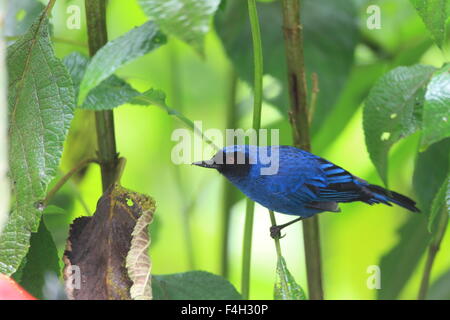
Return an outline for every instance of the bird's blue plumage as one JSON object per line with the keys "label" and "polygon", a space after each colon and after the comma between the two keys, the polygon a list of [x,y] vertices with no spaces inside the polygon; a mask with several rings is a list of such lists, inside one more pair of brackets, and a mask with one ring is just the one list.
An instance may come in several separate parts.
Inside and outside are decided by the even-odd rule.
{"label": "bird's blue plumage", "polygon": [[[414,201],[395,192],[368,183],[329,161],[303,150],[289,146],[278,146],[262,147],[241,145],[226,147],[217,153],[213,159],[215,165],[209,167],[214,167],[246,195],[254,201],[271,210],[282,213],[304,217],[309,217],[322,211],[339,211],[338,203],[343,202],[363,201],[369,204],[383,203],[389,205],[391,201],[412,211],[419,211],[415,206]],[[274,165],[274,161],[278,161],[276,174],[262,174],[262,169],[267,169]],[[272,162],[267,161],[273,156]]]}

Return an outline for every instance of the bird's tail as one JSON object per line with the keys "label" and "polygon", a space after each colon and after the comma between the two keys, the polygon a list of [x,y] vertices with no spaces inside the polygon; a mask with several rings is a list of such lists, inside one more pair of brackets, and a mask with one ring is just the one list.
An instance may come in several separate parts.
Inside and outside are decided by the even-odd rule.
{"label": "bird's tail", "polygon": [[375,199],[384,204],[391,205],[390,202],[394,203],[404,208],[413,212],[421,212],[416,206],[416,202],[409,198],[396,192],[392,191],[376,185],[368,185],[367,187],[373,194]]}

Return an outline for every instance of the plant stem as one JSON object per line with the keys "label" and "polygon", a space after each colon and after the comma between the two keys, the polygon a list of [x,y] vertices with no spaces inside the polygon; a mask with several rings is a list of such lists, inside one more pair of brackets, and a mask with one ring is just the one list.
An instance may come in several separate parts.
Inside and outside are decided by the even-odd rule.
{"label": "plant stem", "polygon": [[[223,178],[224,184],[223,210],[222,227],[222,238],[221,242],[222,246],[221,251],[221,275],[226,278],[229,276],[228,263],[229,235],[231,214],[231,209],[235,201],[235,197],[236,191],[229,181]],[[238,119],[236,98],[237,94],[238,76],[231,65],[229,75],[229,90],[228,92],[226,129],[232,129],[236,128],[237,121]]]}
{"label": "plant stem", "polygon": [[[248,9],[252,33],[252,37],[254,60],[254,97],[253,120],[253,129],[255,129],[258,137],[258,132],[260,128],[261,120],[262,97],[263,73],[263,58],[259,23],[256,5],[256,0],[248,0]],[[243,251],[242,275],[241,286],[241,292],[244,300],[249,298],[251,253],[253,228],[254,202],[247,198],[247,202],[244,228]],[[259,138],[257,138],[257,144],[259,144]]]}
{"label": "plant stem", "polygon": [[[309,130],[309,118],[308,113],[306,79],[304,64],[303,39],[302,27],[300,17],[300,0],[282,0],[283,12],[283,25],[288,72],[288,77],[290,100],[291,106],[289,115],[293,133],[294,146],[307,151],[311,150]],[[322,279],[319,226],[318,217],[316,216],[303,220],[303,232],[305,251],[305,255],[309,294],[311,300],[319,300],[323,299]]]}
{"label": "plant stem", "polygon": [[[98,158],[101,168],[103,192],[111,185],[114,183],[116,176],[116,169],[118,162],[118,155],[116,149],[116,144],[114,132],[114,119],[112,109],[105,111],[98,111],[95,113],[97,134],[98,150]],[[90,56],[94,56],[99,49],[107,43],[106,14],[106,0],[85,0],[86,15],[87,19],[88,40]]]}
{"label": "plant stem", "polygon": [[443,211],[441,214],[441,218],[436,232],[432,239],[428,249],[428,253],[423,275],[418,296],[418,300],[425,300],[427,295],[432,268],[434,262],[437,254],[440,248],[440,245],[445,234],[447,227],[449,218],[444,205]]}

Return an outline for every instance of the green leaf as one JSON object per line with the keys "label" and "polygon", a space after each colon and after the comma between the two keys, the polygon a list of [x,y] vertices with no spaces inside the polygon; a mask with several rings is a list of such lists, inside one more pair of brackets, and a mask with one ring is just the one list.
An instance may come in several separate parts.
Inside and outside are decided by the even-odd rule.
{"label": "green leaf", "polygon": [[[132,88],[129,84],[115,75],[111,75],[103,81],[96,87],[90,91],[80,108],[98,111],[101,110],[109,110],[128,102],[134,97],[140,95],[140,93]],[[89,62],[89,58],[77,52],[74,52],[65,57],[63,61],[72,77],[73,81],[77,96],[80,84],[82,80]]]}
{"label": "green leaf", "polygon": [[274,288],[274,300],[306,300],[305,294],[303,290],[295,281],[295,280],[287,268],[286,263],[283,257],[279,257],[277,265],[277,279]]}
{"label": "green leaf", "polygon": [[45,280],[47,275],[52,273],[58,277],[59,277],[60,273],[59,259],[57,249],[50,233],[46,227],[43,219],[42,219],[37,233],[32,233],[30,243],[30,249],[25,258],[25,263],[23,267],[20,271],[20,278],[18,281],[21,286],[38,299],[44,299],[44,290]]}
{"label": "green leaf", "polygon": [[[8,147],[6,142],[7,140],[8,129],[7,110],[7,82],[6,59],[5,60],[6,52],[6,45],[3,32],[0,31],[0,139],[3,143],[0,144],[0,204],[1,202],[0,211],[0,234],[1,234],[8,217],[9,212],[10,194],[10,185],[8,175]],[[6,3],[4,2],[0,2],[0,17],[5,17]]]}
{"label": "green leaf", "polygon": [[242,298],[235,288],[225,278],[203,271],[191,271],[189,272],[165,275],[154,275],[152,278],[152,282],[153,298],[156,300],[241,300]]}
{"label": "green leaf", "polygon": [[45,6],[37,0],[15,0],[13,1],[7,1],[7,14],[5,20],[4,30],[4,34],[9,37],[19,36],[25,33],[39,16]]}
{"label": "green leaf", "polygon": [[[353,53],[358,39],[357,16],[353,1],[341,0],[304,0],[301,11],[303,24],[306,77],[311,90],[311,74],[314,72],[318,74],[320,92],[318,96],[315,114],[312,125],[312,134],[318,133],[323,121],[327,118],[348,78],[353,62]],[[280,93],[274,97],[265,97],[266,100],[274,104],[285,114],[289,103],[284,44],[281,1],[266,3],[257,3],[262,39],[264,62],[264,73],[272,76],[280,82],[281,87]],[[224,10],[219,10],[216,15],[215,26],[227,54],[233,63],[236,71],[241,78],[252,86],[253,80],[253,57],[248,50],[244,50],[251,42],[251,31],[248,17],[246,1],[238,0],[227,0]]]}
{"label": "green leaf", "polygon": [[394,69],[379,79],[370,92],[365,102],[363,118],[363,123],[367,148],[371,158],[385,184],[387,184],[388,154],[391,147],[399,140],[412,134],[420,129],[421,115],[425,92],[425,88],[435,69],[434,67],[422,65],[416,65],[409,67],[399,67]]}
{"label": "green leaf", "polygon": [[142,56],[166,43],[166,37],[160,32],[158,27],[154,23],[149,21],[142,25],[133,29],[120,37],[109,42],[98,51],[92,59],[87,68],[80,86],[78,99],[78,103],[82,105],[87,96],[90,91],[115,72],[118,68],[135,59]]}
{"label": "green leaf", "polygon": [[67,133],[74,110],[74,95],[72,83],[69,75],[63,64],[54,55],[48,33],[47,8],[26,34],[8,48],[7,57],[9,85],[9,140],[10,177],[16,195],[8,222],[0,238],[0,273],[10,274],[15,271],[28,251],[30,234],[37,231],[43,207],[40,203],[44,199],[46,190],[49,183],[56,175],[65,137]]}
{"label": "green leaf", "polygon": [[450,1],[446,0],[410,0],[413,5],[422,19],[424,23],[432,35],[435,41],[440,48],[442,48],[446,39],[446,26],[448,19],[450,16]]}
{"label": "green leaf", "polygon": [[450,64],[446,64],[443,68],[435,72],[427,87],[423,109],[423,131],[421,143],[421,148],[426,148],[433,143],[450,136]]}
{"label": "green leaf", "polygon": [[413,178],[413,184],[421,210],[428,216],[428,226],[431,231],[434,227],[434,221],[436,221],[433,211],[433,203],[441,187],[444,183],[450,169],[449,160],[450,162],[450,138],[445,139],[432,145],[424,152],[419,153],[416,161]]}
{"label": "green leaf", "polygon": [[209,30],[211,19],[220,4],[220,0],[174,0],[170,1],[162,0],[139,0],[140,5],[147,16],[158,24],[165,33],[172,35],[193,46],[198,52],[203,53],[204,37]]}

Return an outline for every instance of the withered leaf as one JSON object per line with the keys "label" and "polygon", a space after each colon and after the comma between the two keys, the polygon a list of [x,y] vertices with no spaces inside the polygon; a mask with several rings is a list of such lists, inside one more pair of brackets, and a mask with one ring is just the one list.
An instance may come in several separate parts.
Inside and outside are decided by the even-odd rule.
{"label": "withered leaf", "polygon": [[[95,214],[91,217],[83,217],[76,219],[72,225],[64,257],[65,266],[64,273],[67,294],[69,299],[82,300],[92,299],[97,300],[120,300],[136,298],[151,298],[150,279],[150,269],[151,265],[146,250],[149,244],[147,228],[152,219],[156,204],[152,198],[126,189],[116,184],[110,187],[99,200]],[[126,258],[130,253],[130,258]]]}

